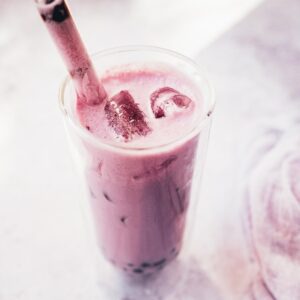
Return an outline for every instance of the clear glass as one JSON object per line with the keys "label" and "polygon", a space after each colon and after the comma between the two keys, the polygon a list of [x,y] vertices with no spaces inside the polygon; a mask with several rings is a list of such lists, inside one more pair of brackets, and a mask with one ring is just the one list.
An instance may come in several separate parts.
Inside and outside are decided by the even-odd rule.
{"label": "clear glass", "polygon": [[193,129],[171,141],[164,141],[156,147],[131,148],[129,144],[98,139],[81,126],[76,116],[76,96],[69,77],[63,82],[60,92],[60,105],[71,142],[75,159],[86,190],[86,198],[82,201],[87,223],[98,250],[97,259],[101,279],[111,290],[110,299],[117,299],[121,296],[136,297],[140,299],[168,299],[177,290],[173,287],[182,281],[184,261],[188,257],[191,233],[197,202],[201,200],[199,192],[201,174],[203,170],[214,103],[213,92],[208,82],[196,64],[191,60],[174,52],[158,48],[141,46],[119,48],[103,51],[93,56],[95,66],[100,76],[106,71],[116,67],[142,63],[150,68],[152,64],[163,63],[177,69],[199,87],[203,96],[195,101],[200,101],[203,109]]}

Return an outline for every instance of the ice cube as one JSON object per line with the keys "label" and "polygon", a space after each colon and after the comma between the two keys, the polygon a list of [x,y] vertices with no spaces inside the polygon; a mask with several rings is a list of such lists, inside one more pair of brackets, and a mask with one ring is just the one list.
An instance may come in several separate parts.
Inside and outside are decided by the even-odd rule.
{"label": "ice cube", "polygon": [[146,136],[151,130],[146,121],[144,114],[141,110],[138,105],[134,100],[130,93],[126,90],[122,90],[108,101],[105,107],[105,113],[109,124],[113,129],[117,135],[121,136],[127,141],[131,140],[134,135]]}
{"label": "ice cube", "polygon": [[182,94],[176,90],[170,87],[162,87],[151,94],[150,98],[151,104],[151,108],[156,118],[160,118],[165,117],[171,115],[175,112],[178,112],[189,107],[191,105],[192,101],[190,98]]}

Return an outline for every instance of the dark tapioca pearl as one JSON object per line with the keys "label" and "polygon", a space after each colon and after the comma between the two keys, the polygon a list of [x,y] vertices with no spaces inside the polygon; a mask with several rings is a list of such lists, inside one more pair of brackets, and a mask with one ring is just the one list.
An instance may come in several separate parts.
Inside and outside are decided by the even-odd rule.
{"label": "dark tapioca pearl", "polygon": [[162,163],[161,163],[160,167],[162,168],[166,168],[170,166],[177,158],[176,156],[172,156],[170,157]]}
{"label": "dark tapioca pearl", "polygon": [[145,262],[141,264],[141,268],[148,268],[152,265],[149,263]]}
{"label": "dark tapioca pearl", "polygon": [[153,267],[157,267],[163,265],[166,261],[166,259],[164,258],[158,261],[153,263],[152,265]]}
{"label": "dark tapioca pearl", "polygon": [[86,126],[86,128],[89,132],[90,130],[90,126]]}
{"label": "dark tapioca pearl", "polygon": [[111,198],[109,197],[107,193],[103,192],[103,195],[104,197],[107,201],[112,202]]}
{"label": "dark tapioca pearl", "polygon": [[126,224],[126,222],[128,218],[129,217],[123,216],[120,218],[121,224],[122,222],[125,226]]}
{"label": "dark tapioca pearl", "polygon": [[132,270],[134,271],[132,272],[136,273],[140,273],[138,274],[143,273],[143,269],[137,268]]}

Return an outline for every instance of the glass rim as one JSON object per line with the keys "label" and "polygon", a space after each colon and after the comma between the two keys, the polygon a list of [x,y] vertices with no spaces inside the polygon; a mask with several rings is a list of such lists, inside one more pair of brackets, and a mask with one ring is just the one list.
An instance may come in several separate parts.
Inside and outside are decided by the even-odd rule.
{"label": "glass rim", "polygon": [[205,83],[208,89],[208,93],[209,103],[208,108],[204,115],[202,120],[198,123],[187,133],[169,142],[148,147],[124,146],[124,144],[99,138],[95,136],[79,124],[78,125],[69,114],[65,105],[65,91],[67,86],[71,81],[70,75],[67,75],[59,87],[59,105],[60,109],[67,121],[76,132],[85,140],[97,147],[105,148],[109,150],[120,151],[129,154],[138,154],[152,152],[150,153],[160,152],[190,139],[197,135],[206,125],[212,117],[215,107],[215,92],[210,82],[198,64],[192,59],[172,50],[154,46],[132,45],[134,46],[124,46],[111,48],[99,51],[90,55],[92,60],[98,57],[127,52],[137,52],[144,51],[156,53],[164,53],[179,59],[196,69],[201,78]]}

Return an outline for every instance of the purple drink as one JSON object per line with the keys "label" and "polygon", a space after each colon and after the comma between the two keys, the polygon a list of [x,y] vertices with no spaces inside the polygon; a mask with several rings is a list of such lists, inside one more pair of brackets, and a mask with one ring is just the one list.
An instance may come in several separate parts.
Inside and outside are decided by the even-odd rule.
{"label": "purple drink", "polygon": [[[89,192],[90,213],[98,245],[105,257],[120,270],[127,274],[139,276],[151,274],[160,270],[175,258],[180,253],[185,236],[188,212],[191,205],[191,198],[195,197],[199,182],[195,182],[201,168],[206,151],[212,105],[204,96],[211,91],[204,80],[200,87],[197,77],[166,62],[167,58],[156,60],[153,56],[170,56],[170,53],[157,54],[158,49],[141,49],[142,55],[152,55],[150,62],[147,56],[143,62],[138,60],[140,54],[123,51],[111,55],[125,56],[115,61],[111,58],[102,57],[100,79],[108,95],[105,105],[90,106],[71,97],[69,111],[72,123],[81,134],[74,136],[79,146],[84,173]],[[109,59],[113,60],[109,66],[105,62]],[[128,59],[128,54],[134,60]],[[192,64],[191,70],[195,70]]]}

